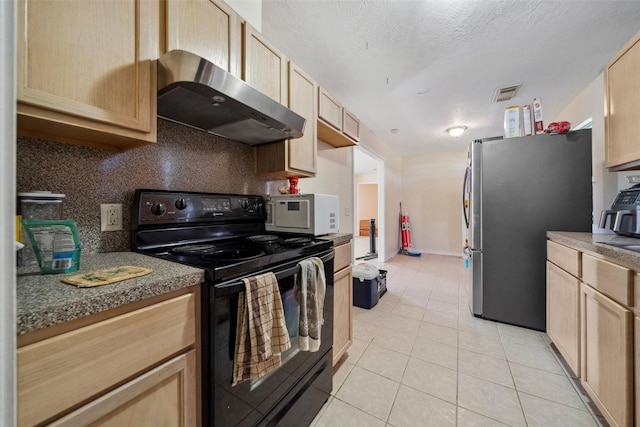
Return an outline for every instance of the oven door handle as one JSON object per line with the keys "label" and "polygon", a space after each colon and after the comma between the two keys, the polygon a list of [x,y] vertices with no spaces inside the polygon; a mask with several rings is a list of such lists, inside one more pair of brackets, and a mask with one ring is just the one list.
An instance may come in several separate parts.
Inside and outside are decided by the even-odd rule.
{"label": "oven door handle", "polygon": [[[215,285],[215,290],[216,296],[225,296],[238,293],[245,290],[245,285],[243,280],[239,279],[217,285]],[[244,277],[251,277],[255,275],[263,274],[271,271],[275,274],[277,280],[279,281],[286,277],[289,277],[300,272],[301,268],[297,262],[294,266],[280,270],[273,271],[274,270],[264,270]],[[320,257],[320,258],[324,264],[334,258],[335,251],[332,249]],[[312,257],[308,257],[307,259]]]}

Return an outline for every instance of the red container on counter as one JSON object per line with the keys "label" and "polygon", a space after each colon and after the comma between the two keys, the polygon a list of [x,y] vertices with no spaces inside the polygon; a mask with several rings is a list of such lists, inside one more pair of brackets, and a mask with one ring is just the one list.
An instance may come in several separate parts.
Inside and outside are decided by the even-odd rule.
{"label": "red container on counter", "polygon": [[290,185],[289,192],[291,194],[297,194],[300,192],[299,191],[297,187],[299,178],[297,177],[293,177],[289,178],[289,180]]}

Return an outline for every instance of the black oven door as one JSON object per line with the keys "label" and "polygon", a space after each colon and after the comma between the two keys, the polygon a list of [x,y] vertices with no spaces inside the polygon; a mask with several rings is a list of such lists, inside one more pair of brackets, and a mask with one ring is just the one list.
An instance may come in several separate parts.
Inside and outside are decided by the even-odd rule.
{"label": "black oven door", "polygon": [[[318,255],[324,262],[326,287],[320,350],[316,352],[301,351],[298,347],[298,332],[299,306],[293,295],[294,275],[300,270],[297,266],[298,260],[281,265],[271,270],[277,277],[292,348],[281,354],[282,363],[280,368],[256,380],[248,380],[232,386],[233,361],[235,346],[238,299],[239,293],[244,291],[243,281],[236,279],[230,282],[218,284],[213,287],[213,294],[209,298],[209,335],[210,352],[209,369],[214,378],[209,377],[208,395],[203,402],[205,419],[209,425],[222,426],[289,425],[293,426],[308,425],[328,398],[332,387],[333,283],[334,250],[330,250]],[[251,274],[266,273],[262,271]]]}

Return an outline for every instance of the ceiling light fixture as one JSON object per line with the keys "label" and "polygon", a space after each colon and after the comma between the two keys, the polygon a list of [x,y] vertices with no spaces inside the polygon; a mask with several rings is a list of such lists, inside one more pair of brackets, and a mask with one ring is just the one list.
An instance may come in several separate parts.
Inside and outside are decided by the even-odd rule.
{"label": "ceiling light fixture", "polygon": [[425,89],[418,90],[417,93],[418,96],[422,96],[426,95],[429,91],[429,89],[427,88],[423,88]]}
{"label": "ceiling light fixture", "polygon": [[396,128],[394,128],[389,131],[393,134],[396,134],[400,132],[400,129]]}
{"label": "ceiling light fixture", "polygon": [[451,127],[446,130],[448,134],[454,137],[458,137],[462,135],[465,131],[468,128],[465,126],[453,126],[455,127]]}

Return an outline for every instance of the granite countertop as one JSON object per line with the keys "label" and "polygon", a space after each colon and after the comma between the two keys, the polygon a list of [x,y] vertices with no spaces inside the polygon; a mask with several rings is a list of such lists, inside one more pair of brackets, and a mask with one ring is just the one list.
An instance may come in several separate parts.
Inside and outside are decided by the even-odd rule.
{"label": "granite countertop", "polygon": [[[79,271],[65,274],[52,274],[28,273],[28,269],[18,269],[17,286],[17,334],[19,335],[118,307],[119,306],[153,297],[179,289],[197,285],[204,281],[204,270],[132,252],[113,252],[111,253],[83,254],[81,258],[81,267]],[[60,282],[64,277],[89,271],[127,265],[145,267],[153,270],[150,274],[106,285],[89,288],[81,288]]]}
{"label": "granite countertop", "polygon": [[333,242],[334,246],[337,246],[348,242],[353,239],[353,234],[351,233],[332,233],[322,236],[318,236],[318,238],[325,240],[330,240]]}
{"label": "granite countertop", "polygon": [[614,234],[595,234],[584,232],[573,232],[547,231],[547,237],[557,242],[574,248],[578,250],[602,255],[624,266],[640,271],[640,253],[626,249],[609,245],[612,244],[633,244],[640,245],[640,239],[621,236]]}

